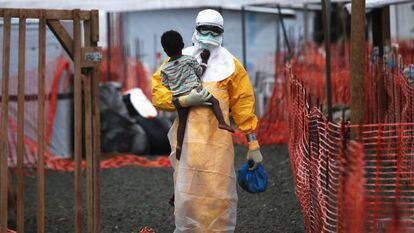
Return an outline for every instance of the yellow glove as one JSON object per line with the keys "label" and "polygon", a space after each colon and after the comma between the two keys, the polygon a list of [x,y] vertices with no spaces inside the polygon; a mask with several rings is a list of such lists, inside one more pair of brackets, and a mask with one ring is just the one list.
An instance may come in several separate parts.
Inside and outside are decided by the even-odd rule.
{"label": "yellow glove", "polygon": [[253,140],[255,141],[250,141],[248,145],[247,160],[247,161],[251,160],[254,161],[254,165],[248,170],[254,170],[262,163],[263,159],[263,157],[260,150],[260,146],[257,140]]}
{"label": "yellow glove", "polygon": [[209,100],[212,96],[208,91],[207,89],[203,88],[202,90],[198,92],[196,89],[192,89],[189,95],[181,96],[177,99],[182,107],[196,106],[201,105],[211,105],[211,103],[205,101]]}

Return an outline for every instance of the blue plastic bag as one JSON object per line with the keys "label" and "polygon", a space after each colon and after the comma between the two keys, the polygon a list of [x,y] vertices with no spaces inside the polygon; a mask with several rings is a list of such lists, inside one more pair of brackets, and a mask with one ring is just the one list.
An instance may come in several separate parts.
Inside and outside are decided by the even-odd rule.
{"label": "blue plastic bag", "polygon": [[268,181],[268,177],[265,170],[263,165],[261,163],[255,170],[251,171],[248,169],[254,165],[254,161],[250,160],[239,169],[237,176],[237,180],[239,185],[246,191],[250,193],[257,193],[264,192],[267,188]]}

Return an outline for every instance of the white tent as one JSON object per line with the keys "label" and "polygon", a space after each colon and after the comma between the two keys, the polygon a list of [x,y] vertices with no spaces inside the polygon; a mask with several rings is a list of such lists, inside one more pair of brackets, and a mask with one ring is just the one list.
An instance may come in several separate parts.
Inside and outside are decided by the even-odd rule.
{"label": "white tent", "polygon": [[[243,6],[250,5],[259,5],[268,4],[270,5],[279,4],[283,6],[300,6],[306,3],[320,3],[320,0],[211,0],[207,1],[203,0],[154,0],[149,1],[147,0],[0,0],[0,6],[7,8],[38,8],[61,9],[71,9],[75,8],[88,9],[96,9],[113,12],[120,11],[140,11],[145,10],[166,9],[189,8],[204,8],[209,7],[213,8],[234,9],[239,9]],[[331,0],[334,2],[349,2],[349,0]]]}
{"label": "white tent", "polygon": [[[124,11],[139,11],[163,9],[202,8],[210,7],[212,8],[235,9],[233,10],[241,9],[242,6],[253,5],[265,5],[274,6],[278,4],[285,7],[303,7],[304,4],[316,4],[321,3],[321,0],[211,0],[207,1],[203,0],[151,0],[152,1],[144,0],[0,0],[0,7],[7,8],[34,8],[57,9],[72,9],[76,8],[85,9],[97,9],[105,11],[117,12]],[[366,0],[366,7],[371,8],[380,7],[385,5],[398,4],[412,2],[412,0]],[[352,0],[331,0],[331,2],[341,2],[350,3]]]}

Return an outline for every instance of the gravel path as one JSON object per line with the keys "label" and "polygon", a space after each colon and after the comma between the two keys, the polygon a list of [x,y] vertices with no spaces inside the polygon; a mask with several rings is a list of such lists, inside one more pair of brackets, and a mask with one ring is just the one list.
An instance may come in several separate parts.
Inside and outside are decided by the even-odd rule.
{"label": "gravel path", "polygon": [[[102,233],[126,233],[137,232],[143,226],[149,226],[155,229],[157,233],[171,233],[174,229],[173,208],[168,205],[168,201],[173,192],[172,180],[170,169],[125,167],[118,169],[102,170],[101,202],[102,210]],[[264,194],[249,194],[240,189],[238,190],[239,200],[237,233],[285,233],[304,232],[303,222],[297,201],[294,192],[293,181],[286,147],[263,147],[266,169],[269,174],[269,188]],[[53,172],[49,171],[46,175],[46,233],[74,233],[74,212],[73,207],[74,199],[73,192],[74,182],[72,173]],[[35,178],[30,177],[26,179],[26,233],[36,232],[36,184]],[[240,167],[244,161],[246,150],[240,147],[236,147],[236,168]]]}

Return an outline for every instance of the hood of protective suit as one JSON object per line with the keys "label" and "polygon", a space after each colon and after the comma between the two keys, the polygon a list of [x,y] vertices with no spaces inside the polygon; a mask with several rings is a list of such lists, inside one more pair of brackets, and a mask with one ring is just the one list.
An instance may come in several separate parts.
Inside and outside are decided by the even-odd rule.
{"label": "hood of protective suit", "polygon": [[224,20],[222,16],[218,11],[210,9],[206,9],[199,12],[196,18],[196,27],[199,26],[203,25],[216,26],[222,29],[224,29]]}
{"label": "hood of protective suit", "polygon": [[[222,16],[218,11],[210,9],[206,9],[199,12],[196,18],[196,28],[200,26],[212,26],[217,27],[224,30],[224,20]],[[194,45],[200,49],[207,49],[211,51],[222,45],[223,38],[223,34],[215,36],[211,34],[204,35],[200,34],[196,29],[192,38]]]}
{"label": "hood of protective suit", "polygon": [[[196,29],[193,34],[192,41],[194,46],[187,48],[183,50],[183,54],[195,57],[201,64],[201,59],[200,55],[203,49],[208,49],[211,53],[208,63],[208,67],[202,78],[204,82],[220,81],[225,79],[233,74],[235,70],[235,66],[234,59],[233,55],[226,49],[222,47],[223,34],[218,36],[214,36],[210,34],[206,35],[201,35]],[[199,12],[196,19],[196,27],[204,25],[215,26],[219,27],[223,30],[224,24],[224,20],[220,13],[216,11],[211,9],[207,9]]]}

